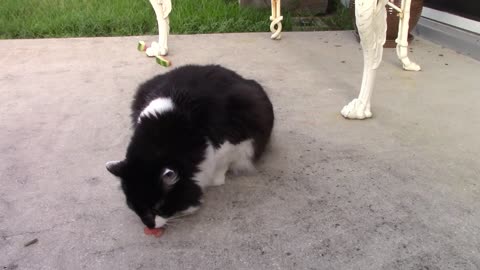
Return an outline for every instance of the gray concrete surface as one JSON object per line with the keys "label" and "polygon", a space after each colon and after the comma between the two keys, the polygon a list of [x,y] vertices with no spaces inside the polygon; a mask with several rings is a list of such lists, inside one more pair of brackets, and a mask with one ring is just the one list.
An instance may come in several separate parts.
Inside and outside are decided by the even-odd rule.
{"label": "gray concrete surface", "polygon": [[421,17],[419,20],[417,25],[414,30],[415,35],[446,47],[480,61],[480,34],[474,33],[464,30],[439,22],[426,18]]}
{"label": "gray concrete surface", "polygon": [[[6,269],[480,269],[480,106],[480,63],[471,59],[423,40],[414,41],[411,55],[424,69],[418,73],[402,71],[392,49],[386,50],[373,98],[374,119],[364,121],[347,121],[338,114],[343,105],[356,96],[361,77],[362,54],[352,32],[319,32],[315,33],[286,33],[280,42],[270,41],[268,33],[218,35],[172,36],[170,58],[175,66],[190,63],[220,63],[263,84],[272,98],[277,118],[272,146],[255,176],[228,178],[226,185],[208,190],[205,206],[198,214],[181,220],[160,239],[144,236],[139,219],[125,206],[118,182],[103,169],[105,161],[122,157],[131,132],[129,128],[129,102],[138,83],[166,70],[136,51],[137,37],[64,39],[0,41],[0,174],[0,267]],[[37,237],[39,242],[28,247],[23,244]]]}

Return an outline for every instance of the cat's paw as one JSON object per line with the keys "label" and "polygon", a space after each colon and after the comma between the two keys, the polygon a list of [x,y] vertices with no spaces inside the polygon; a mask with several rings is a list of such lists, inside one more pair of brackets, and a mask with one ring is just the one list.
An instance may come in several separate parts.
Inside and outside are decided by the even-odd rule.
{"label": "cat's paw", "polygon": [[212,186],[220,186],[224,184],[225,184],[225,174],[223,173],[221,174],[217,174],[219,175],[215,176],[212,182]]}
{"label": "cat's paw", "polygon": [[229,169],[229,172],[235,176],[246,175],[252,175],[256,173],[256,169],[252,162],[248,159],[248,160],[237,161],[237,162],[232,163]]}

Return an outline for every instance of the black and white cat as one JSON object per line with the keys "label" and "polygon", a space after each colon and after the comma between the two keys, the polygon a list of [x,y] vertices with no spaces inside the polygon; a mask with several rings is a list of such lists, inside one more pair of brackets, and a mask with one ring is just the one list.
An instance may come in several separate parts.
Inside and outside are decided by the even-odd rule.
{"label": "black and white cat", "polygon": [[106,164],[107,170],[121,179],[121,185],[126,197],[127,204],[141,219],[148,228],[158,228],[164,226],[174,216],[191,213],[198,209],[201,204],[204,187],[222,185],[227,171],[254,171],[254,163],[263,153],[271,135],[274,119],[272,104],[262,87],[255,81],[245,79],[232,71],[217,65],[198,66],[190,65],[178,68],[165,74],[156,76],[139,87],[132,104],[132,116],[134,132],[126,152],[126,158],[121,161],[111,161]]}

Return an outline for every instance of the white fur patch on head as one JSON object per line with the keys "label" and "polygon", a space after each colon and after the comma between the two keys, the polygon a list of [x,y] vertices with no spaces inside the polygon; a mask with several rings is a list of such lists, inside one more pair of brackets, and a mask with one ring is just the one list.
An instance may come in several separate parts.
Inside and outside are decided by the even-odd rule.
{"label": "white fur patch on head", "polygon": [[167,219],[164,218],[159,216],[156,216],[155,219],[155,228],[159,228],[163,227],[167,223]]}
{"label": "white fur patch on head", "polygon": [[141,112],[139,118],[138,117],[138,122],[140,122],[142,117],[156,117],[161,114],[168,111],[172,111],[174,108],[174,104],[171,98],[162,97],[154,100],[150,102],[148,106]]}

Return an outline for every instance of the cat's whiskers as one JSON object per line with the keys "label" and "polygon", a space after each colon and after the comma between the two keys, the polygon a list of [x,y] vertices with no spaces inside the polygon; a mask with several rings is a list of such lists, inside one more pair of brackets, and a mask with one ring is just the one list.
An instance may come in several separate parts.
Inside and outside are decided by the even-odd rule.
{"label": "cat's whiskers", "polygon": [[179,214],[177,215],[176,215],[170,218],[170,219],[175,220],[173,219],[178,219],[189,215],[191,214]]}

